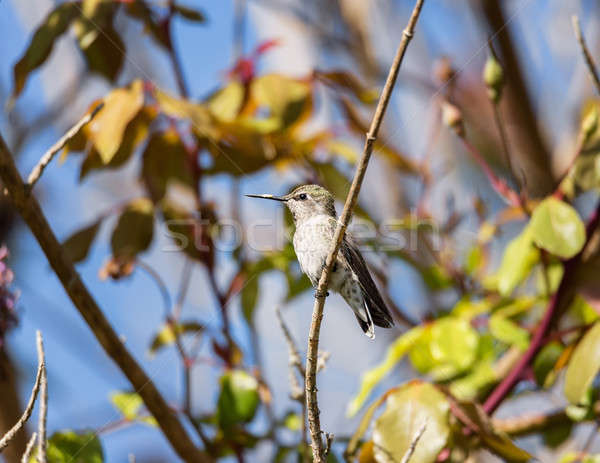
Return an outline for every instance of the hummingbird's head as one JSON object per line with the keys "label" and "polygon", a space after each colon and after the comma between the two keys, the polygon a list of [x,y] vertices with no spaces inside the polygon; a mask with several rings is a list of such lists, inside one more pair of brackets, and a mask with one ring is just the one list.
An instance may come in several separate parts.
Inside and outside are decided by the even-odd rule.
{"label": "hummingbird's head", "polygon": [[291,192],[285,196],[279,197],[271,195],[245,195],[247,196],[280,201],[285,202],[291,212],[295,222],[298,223],[317,215],[329,215],[335,218],[336,214],[333,195],[324,188],[318,185],[303,185],[296,188]]}

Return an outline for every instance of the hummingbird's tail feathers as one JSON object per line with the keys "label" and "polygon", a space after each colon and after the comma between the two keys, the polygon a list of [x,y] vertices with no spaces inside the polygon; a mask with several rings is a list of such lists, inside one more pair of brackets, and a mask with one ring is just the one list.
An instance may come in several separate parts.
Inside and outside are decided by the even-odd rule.
{"label": "hummingbird's tail feathers", "polygon": [[394,325],[392,317],[371,276],[365,261],[357,247],[347,234],[342,242],[341,251],[342,255],[356,276],[360,285],[363,296],[366,302],[367,311],[370,315],[375,325],[381,327],[388,328]]}
{"label": "hummingbird's tail feathers", "polygon": [[365,300],[368,312],[369,312],[375,325],[380,327],[387,328],[394,326],[394,322],[385,304],[378,292],[377,294],[379,301],[375,300],[378,298],[373,298],[368,294],[363,293]]}
{"label": "hummingbird's tail feathers", "polygon": [[[363,320],[359,314],[355,312],[355,315],[359,325],[364,333],[366,335],[371,339],[375,339],[375,335],[374,324],[369,314],[369,316],[367,321]],[[367,313],[368,315],[368,311],[367,309]]]}

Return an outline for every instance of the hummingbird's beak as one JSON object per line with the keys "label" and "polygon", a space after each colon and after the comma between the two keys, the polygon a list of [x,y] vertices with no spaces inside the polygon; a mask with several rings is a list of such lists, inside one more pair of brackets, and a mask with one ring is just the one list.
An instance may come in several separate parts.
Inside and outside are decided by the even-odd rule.
{"label": "hummingbird's beak", "polygon": [[259,195],[255,194],[246,194],[245,196],[254,198],[267,199],[285,202],[289,199],[285,197],[280,197],[269,194],[263,194]]}

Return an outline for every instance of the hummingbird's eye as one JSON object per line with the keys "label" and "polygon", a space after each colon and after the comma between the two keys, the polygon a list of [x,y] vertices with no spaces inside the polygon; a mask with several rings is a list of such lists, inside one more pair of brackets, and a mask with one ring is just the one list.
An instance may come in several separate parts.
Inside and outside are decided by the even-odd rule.
{"label": "hummingbird's eye", "polygon": [[306,200],[307,198],[307,194],[303,193],[297,196],[299,197],[296,197],[300,200]]}

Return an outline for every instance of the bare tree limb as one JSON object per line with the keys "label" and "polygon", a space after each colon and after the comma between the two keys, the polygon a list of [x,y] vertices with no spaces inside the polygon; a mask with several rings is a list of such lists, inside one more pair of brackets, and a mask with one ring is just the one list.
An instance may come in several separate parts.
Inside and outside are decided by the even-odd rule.
{"label": "bare tree limb", "polygon": [[573,27],[576,38],[580,45],[582,53],[584,58],[591,78],[595,86],[598,93],[600,93],[600,77],[594,62],[591,54],[586,44],[585,39],[582,33],[580,25],[579,19],[575,14],[572,18]]}
{"label": "bare tree limb", "polygon": [[11,198],[16,209],[22,217],[40,245],[53,269],[73,303],[107,354],[119,367],[128,379],[135,390],[142,398],[146,407],[156,419],[162,431],[178,455],[186,462],[202,462],[209,461],[208,456],[197,448],[178,419],[152,381],[125,347],[76,271],[73,264],[65,255],[61,245],[49,225],[35,197],[29,194],[14,162],[13,157],[3,138],[0,135],[0,179],[3,183],[5,190]]}
{"label": "bare tree limb", "polygon": [[37,165],[32,170],[28,177],[26,188],[29,193],[32,189],[41,176],[44,170],[51,161],[78,132],[94,118],[103,107],[104,103],[102,102],[95,107],[92,111],[87,114],[61,137],[40,159]]}
{"label": "bare tree limb", "polygon": [[31,436],[21,460],[21,463],[29,463],[30,457],[32,451],[37,437],[37,433],[34,432]]}
{"label": "bare tree limb", "polygon": [[42,379],[44,366],[42,362],[38,361],[38,365],[36,377],[32,391],[27,405],[21,417],[17,422],[0,440],[0,454],[4,448],[5,448],[18,432],[25,424],[30,417],[35,404],[40,387],[40,384]]}
{"label": "bare tree limb", "polygon": [[41,376],[40,387],[41,391],[40,396],[40,403],[38,423],[38,446],[37,461],[40,463],[47,463],[46,447],[47,447],[46,429],[47,419],[48,388],[47,383],[47,373],[43,340],[41,332],[38,330],[36,333],[36,338],[38,357],[38,363],[42,366],[41,371]]}
{"label": "bare tree limb", "polygon": [[309,335],[306,366],[305,386],[313,459],[316,463],[324,463],[324,445],[321,437],[322,433],[320,423],[317,394],[316,379],[318,356],[318,349],[320,328],[323,316],[323,309],[332,267],[336,257],[357,200],[360,189],[386,109],[388,104],[408,45],[413,36],[416,23],[425,0],[417,0],[407,26],[404,31],[380,98],[369,130],[367,134],[362,156],[357,167],[341,216],[336,227],[332,248],[328,254],[324,268],[321,275],[316,293]]}

